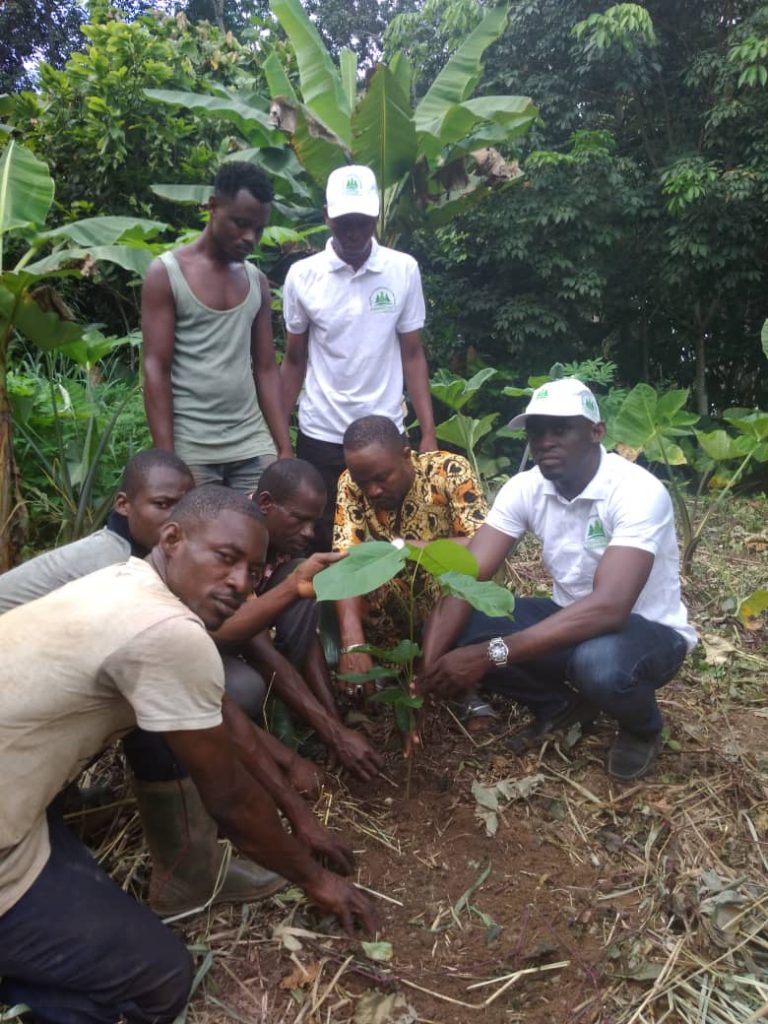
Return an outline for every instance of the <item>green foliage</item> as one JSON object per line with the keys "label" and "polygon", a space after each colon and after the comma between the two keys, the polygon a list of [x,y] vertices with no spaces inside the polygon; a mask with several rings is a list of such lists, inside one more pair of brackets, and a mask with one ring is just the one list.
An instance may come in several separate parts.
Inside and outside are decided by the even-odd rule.
{"label": "green foliage", "polygon": [[737,88],[748,87],[765,87],[768,83],[768,37],[758,38],[754,36],[749,36],[740,43],[732,47],[728,54],[728,60],[738,66],[740,74],[737,83]]}
{"label": "green foliage", "polygon": [[[26,541],[29,552],[34,552],[83,537],[103,523],[126,460],[150,443],[141,394],[136,386],[119,376],[105,381],[79,350],[75,361],[62,356],[47,356],[37,363],[29,361],[26,369],[10,372],[8,382],[10,402],[15,424],[14,448],[17,460],[24,468],[22,492],[32,527]],[[91,356],[104,356],[132,339],[103,339],[96,336],[92,341]]]}
{"label": "green foliage", "polygon": [[48,162],[58,183],[57,204],[65,219],[106,212],[170,219],[175,213],[152,196],[150,184],[173,177],[176,182],[210,179],[212,169],[229,147],[225,130],[216,122],[204,123],[187,113],[171,113],[146,98],[145,89],[161,87],[194,90],[241,86],[246,77],[250,84],[259,70],[252,50],[210,25],[190,25],[182,15],[171,19],[155,13],[130,22],[108,18],[91,22],[82,29],[89,42],[83,53],[74,53],[62,71],[46,65],[41,66],[39,92],[19,95],[4,111],[25,143]]}
{"label": "green foliage", "polygon": [[593,50],[601,51],[616,46],[629,55],[635,53],[640,45],[653,46],[657,42],[651,18],[645,7],[632,3],[622,3],[613,6],[603,13],[595,13],[573,26],[572,33],[575,38],[583,42],[585,53],[589,54]]}
{"label": "green foliage", "polygon": [[695,7],[652,0],[643,4],[593,5],[584,0],[536,0],[511,6],[507,30],[486,56],[478,91],[534,95],[542,115],[520,143],[521,187],[500,194],[434,234],[420,233],[414,241],[429,296],[432,352],[475,351],[489,365],[540,374],[553,363],[603,356],[617,363],[619,379],[690,387],[701,415],[735,404],[766,405],[768,385],[753,344],[768,310],[761,269],[768,258],[768,215],[763,198],[768,188],[768,90],[760,84],[768,11],[760,0],[737,0],[725,21],[719,0],[704,0]]}
{"label": "green foliage", "polygon": [[432,396],[442,402],[455,412],[461,410],[481,389],[484,383],[498,372],[493,368],[487,367],[480,370],[470,378],[466,379],[443,368],[439,369],[430,380],[430,388]]}
{"label": "green foliage", "polygon": [[475,29],[463,40],[416,106],[411,108],[411,73],[403,58],[378,66],[359,99],[352,94],[349,58],[342,52],[342,73],[336,68],[315,27],[298,0],[273,0],[273,9],[293,48],[298,68],[301,91],[300,100],[285,74],[270,57],[266,67],[273,103],[280,124],[290,133],[293,149],[318,188],[322,188],[330,170],[345,163],[368,163],[374,170],[384,197],[378,235],[390,243],[408,226],[420,220],[437,223],[451,217],[489,184],[483,176],[483,164],[474,154],[485,147],[509,141],[529,128],[537,112],[526,97],[487,96],[471,99],[481,72],[483,54],[503,30],[507,16],[506,6],[488,9]]}
{"label": "green foliage", "polygon": [[[684,411],[689,392],[677,389],[659,395],[650,385],[640,383],[630,392],[610,424],[611,436],[643,454],[649,461],[661,463],[666,467],[669,485],[680,519],[683,536],[682,570],[687,573],[706,524],[712,514],[744,476],[751,463],[768,463],[768,413],[758,410],[732,409],[725,411],[724,418],[735,433],[720,429],[705,431],[696,429],[701,417]],[[687,499],[684,480],[676,471],[676,467],[693,464],[701,472],[697,493],[701,493],[708,483],[717,483],[717,495],[697,521],[698,504]]]}
{"label": "green foliage", "polygon": [[[20,338],[44,353],[67,345],[72,355],[81,356],[90,368],[92,343],[103,347],[107,340],[95,337],[73,321],[71,312],[48,282],[52,278],[69,277],[100,259],[139,269],[145,268],[149,259],[147,238],[163,226],[153,222],[115,218],[90,218],[85,222],[73,223],[58,231],[46,232],[43,227],[53,199],[54,187],[46,165],[12,140],[0,156],[0,524],[4,541],[0,554],[0,570],[10,566],[12,558],[15,478],[11,424],[6,383],[10,346]],[[93,418],[87,442],[87,488],[94,476],[89,467],[97,465],[114,423],[101,427],[102,440],[97,440],[99,423]],[[23,253],[10,270],[4,262],[9,245]],[[32,258],[53,243],[54,251],[49,257],[32,263]],[[90,240],[98,244],[76,248],[67,244],[71,240]],[[78,508],[74,530],[79,532],[85,513]],[[66,480],[67,499],[72,501],[71,481]]]}
{"label": "green foliage", "polygon": [[390,64],[398,55],[405,55],[414,69],[414,87],[417,95],[421,95],[436,77],[463,40],[477,27],[483,12],[482,6],[471,0],[425,0],[416,11],[405,11],[397,14],[388,25],[384,38],[384,60]]}

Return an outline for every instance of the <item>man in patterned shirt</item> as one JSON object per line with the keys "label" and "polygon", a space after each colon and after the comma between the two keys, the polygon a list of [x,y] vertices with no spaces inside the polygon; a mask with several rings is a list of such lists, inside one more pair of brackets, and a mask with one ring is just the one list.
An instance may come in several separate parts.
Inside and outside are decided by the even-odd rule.
{"label": "man in patterned shirt", "polygon": [[[401,538],[421,545],[443,537],[466,543],[483,523],[489,508],[466,458],[444,451],[414,454],[392,420],[374,414],[354,421],[346,430],[343,443],[346,467],[339,480],[334,530],[334,550],[342,550],[367,540],[390,540]],[[336,602],[341,640],[339,674],[368,671],[372,665],[370,656],[350,649],[365,642],[390,647],[409,634],[408,600],[410,596],[410,582],[398,576],[365,598],[354,598]],[[430,575],[419,572],[415,589],[415,625],[419,631],[439,597],[439,589]]]}

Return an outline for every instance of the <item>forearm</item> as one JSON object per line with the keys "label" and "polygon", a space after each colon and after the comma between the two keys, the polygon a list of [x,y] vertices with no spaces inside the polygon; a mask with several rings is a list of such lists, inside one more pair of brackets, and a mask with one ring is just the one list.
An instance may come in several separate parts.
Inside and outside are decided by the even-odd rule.
{"label": "forearm", "polygon": [[349,647],[359,644],[365,643],[365,636],[363,624],[363,616],[365,604],[364,599],[360,597],[341,600],[336,602],[336,607],[341,643],[341,647]]}
{"label": "forearm", "polygon": [[317,880],[324,871],[313,858],[309,848],[289,834],[282,826],[273,800],[262,785],[260,774],[250,772],[242,762],[224,796],[218,794],[214,799],[209,795],[205,777],[193,770],[191,774],[200,791],[205,806],[222,831],[244,855],[305,888]]}
{"label": "forearm", "polygon": [[247,653],[248,659],[261,669],[262,673],[272,678],[275,693],[305,722],[316,732],[325,743],[334,745],[340,723],[318,700],[310,690],[302,676],[282,654],[277,651],[266,636],[256,638],[249,646]]}
{"label": "forearm", "polygon": [[416,416],[419,422],[422,440],[427,439],[436,444],[434,417],[430,391],[428,364],[423,350],[420,345],[417,351],[403,357],[403,371],[405,386]]}
{"label": "forearm", "polygon": [[292,451],[288,429],[288,416],[283,407],[280,373],[276,364],[272,362],[270,366],[262,370],[254,376],[259,405],[276,446],[278,455],[282,457],[291,455]]}
{"label": "forearm", "polygon": [[283,747],[284,754],[276,748],[284,746],[254,725],[233,701],[225,701],[223,705],[224,722],[240,762],[256,783],[263,788],[296,829],[301,827],[312,813],[304,801],[288,782],[275,756],[284,762],[287,770],[292,756],[290,751]]}
{"label": "forearm", "polygon": [[305,336],[299,336],[299,340],[293,340],[295,336],[289,335],[286,346],[286,352],[280,367],[280,377],[282,392],[282,400],[285,413],[289,418],[297,403],[305,377],[307,365],[306,340]]}
{"label": "forearm", "polygon": [[422,665],[429,668],[438,658],[452,647],[471,613],[471,607],[464,601],[451,595],[442,598],[430,616],[424,628],[422,643]]}
{"label": "forearm", "polygon": [[170,371],[152,370],[145,361],[144,402],[148,424],[153,443],[156,448],[173,451],[173,401]]}
{"label": "forearm", "polygon": [[278,584],[259,596],[245,602],[212,637],[216,642],[227,648],[235,647],[245,644],[258,634],[271,627],[280,614],[301,596],[299,590],[298,579],[295,574],[291,574]]}

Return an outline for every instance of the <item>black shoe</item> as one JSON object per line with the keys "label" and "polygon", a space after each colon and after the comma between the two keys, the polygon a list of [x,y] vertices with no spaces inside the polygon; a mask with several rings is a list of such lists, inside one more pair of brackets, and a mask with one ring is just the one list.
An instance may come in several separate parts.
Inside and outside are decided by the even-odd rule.
{"label": "black shoe", "polygon": [[662,744],[660,731],[651,735],[641,736],[620,728],[609,750],[606,765],[607,773],[622,781],[633,781],[641,778],[651,770],[655,763]]}
{"label": "black shoe", "polygon": [[538,745],[556,733],[567,732],[573,725],[580,724],[583,734],[592,726],[598,714],[598,710],[592,705],[580,696],[574,696],[558,709],[537,715],[531,723],[512,736],[508,746],[515,753],[519,753]]}

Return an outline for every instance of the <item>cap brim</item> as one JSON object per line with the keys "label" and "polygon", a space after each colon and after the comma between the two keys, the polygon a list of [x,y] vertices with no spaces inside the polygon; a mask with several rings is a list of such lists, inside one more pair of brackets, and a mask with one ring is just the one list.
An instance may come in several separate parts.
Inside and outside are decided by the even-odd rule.
{"label": "cap brim", "polygon": [[525,429],[527,418],[527,413],[521,413],[516,416],[506,424],[507,429],[517,430],[518,429]]}
{"label": "cap brim", "polygon": [[378,217],[380,208],[378,200],[370,201],[361,200],[361,201],[342,202],[326,205],[327,215],[330,219],[334,219],[351,214],[366,216],[374,218]]}

